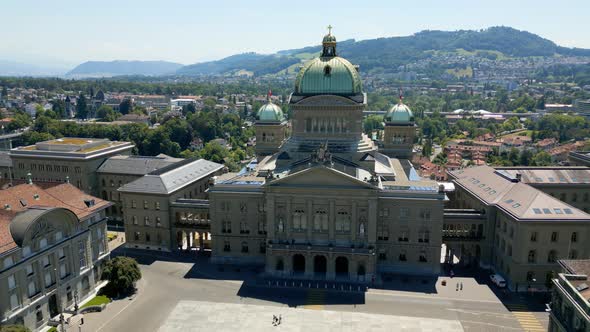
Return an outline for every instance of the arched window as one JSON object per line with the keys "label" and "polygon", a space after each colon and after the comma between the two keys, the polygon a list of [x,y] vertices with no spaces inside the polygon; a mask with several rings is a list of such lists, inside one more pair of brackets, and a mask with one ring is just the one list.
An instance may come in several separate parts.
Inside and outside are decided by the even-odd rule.
{"label": "arched window", "polygon": [[552,263],[556,262],[557,258],[557,252],[555,250],[551,250],[548,255],[547,261],[548,263]]}
{"label": "arched window", "polygon": [[277,259],[276,268],[277,271],[283,271],[284,269],[284,263],[282,258],[278,258],[280,259]]}
{"label": "arched window", "polygon": [[535,263],[536,261],[536,251],[534,250],[530,250],[528,254],[528,263]]}
{"label": "arched window", "polygon": [[571,237],[571,242],[577,242],[577,232],[572,232]]}
{"label": "arched window", "polygon": [[248,248],[248,243],[245,241],[243,241],[242,244],[241,252],[244,253],[248,253],[249,249]]}
{"label": "arched window", "polygon": [[282,215],[279,215],[277,219],[277,228],[278,232],[282,233],[284,230],[284,219]]}

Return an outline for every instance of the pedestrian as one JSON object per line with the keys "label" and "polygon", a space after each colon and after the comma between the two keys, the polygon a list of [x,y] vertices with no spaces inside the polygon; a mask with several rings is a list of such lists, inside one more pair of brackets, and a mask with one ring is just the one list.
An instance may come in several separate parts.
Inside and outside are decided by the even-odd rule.
{"label": "pedestrian", "polygon": [[463,290],[463,284],[461,281],[460,285],[460,289]]}
{"label": "pedestrian", "polygon": [[456,287],[456,291],[460,290],[459,289],[459,284],[457,281]]}
{"label": "pedestrian", "polygon": [[278,322],[277,326],[278,325],[280,325],[282,321],[282,315],[279,315]]}
{"label": "pedestrian", "polygon": [[454,273],[452,269],[450,271],[450,277],[453,278],[454,277]]}

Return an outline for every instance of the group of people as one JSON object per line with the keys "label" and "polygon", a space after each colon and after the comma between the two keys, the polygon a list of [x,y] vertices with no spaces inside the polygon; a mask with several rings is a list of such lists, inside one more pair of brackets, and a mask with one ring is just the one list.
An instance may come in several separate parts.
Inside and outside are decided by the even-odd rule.
{"label": "group of people", "polygon": [[282,316],[280,314],[278,317],[275,315],[273,315],[273,323],[272,321],[273,326],[277,326],[281,324],[282,320]]}

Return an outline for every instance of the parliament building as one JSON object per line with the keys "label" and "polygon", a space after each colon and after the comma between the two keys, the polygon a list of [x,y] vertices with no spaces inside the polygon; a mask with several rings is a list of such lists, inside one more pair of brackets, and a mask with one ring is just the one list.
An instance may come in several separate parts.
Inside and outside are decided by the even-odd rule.
{"label": "parliament building", "polygon": [[305,64],[298,73],[288,105],[292,113],[290,128],[281,108],[270,101],[259,109],[255,125],[257,158],[239,173],[227,173],[217,177],[209,190],[212,244],[212,261],[216,263],[265,265],[265,274],[278,277],[332,279],[359,281],[369,281],[384,272],[427,275],[440,273],[444,192],[435,181],[420,179],[410,162],[416,129],[412,112],[403,102],[393,106],[385,117],[384,140],[378,145],[363,133],[363,112],[367,107],[367,95],[363,91],[359,68],[338,55],[336,38],[330,32],[323,39],[321,55]]}

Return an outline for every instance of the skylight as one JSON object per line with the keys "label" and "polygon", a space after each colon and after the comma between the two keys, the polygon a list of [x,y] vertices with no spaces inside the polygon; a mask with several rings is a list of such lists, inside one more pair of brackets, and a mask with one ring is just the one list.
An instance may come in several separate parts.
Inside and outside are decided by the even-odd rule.
{"label": "skylight", "polygon": [[554,208],[554,212],[557,214],[563,214],[562,210],[559,208]]}
{"label": "skylight", "polygon": [[509,199],[504,202],[509,204],[515,201],[513,199]]}
{"label": "skylight", "polygon": [[565,208],[563,209],[566,214],[573,214],[573,211],[572,210],[568,208]]}
{"label": "skylight", "polygon": [[542,211],[538,208],[533,208],[533,212],[536,214],[542,214]]}
{"label": "skylight", "polygon": [[548,208],[543,208],[543,212],[546,214],[552,214],[551,210]]}

